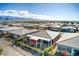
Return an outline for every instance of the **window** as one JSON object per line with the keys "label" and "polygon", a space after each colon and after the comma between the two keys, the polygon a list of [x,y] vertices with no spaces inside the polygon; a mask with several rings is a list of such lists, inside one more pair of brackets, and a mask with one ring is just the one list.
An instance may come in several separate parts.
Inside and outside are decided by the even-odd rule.
{"label": "window", "polygon": [[62,50],[65,50],[65,52],[67,48],[64,46],[62,46]]}
{"label": "window", "polygon": [[49,41],[48,44],[51,45],[51,41]]}
{"label": "window", "polygon": [[48,41],[44,41],[43,39],[43,43],[48,44]]}
{"label": "window", "polygon": [[58,45],[58,50],[61,50],[61,45]]}
{"label": "window", "polygon": [[75,32],[77,30],[75,29],[70,29],[70,32]]}
{"label": "window", "polygon": [[38,42],[41,42],[43,40],[39,39]]}
{"label": "window", "polygon": [[71,48],[67,47],[67,50],[70,54],[71,52]]}

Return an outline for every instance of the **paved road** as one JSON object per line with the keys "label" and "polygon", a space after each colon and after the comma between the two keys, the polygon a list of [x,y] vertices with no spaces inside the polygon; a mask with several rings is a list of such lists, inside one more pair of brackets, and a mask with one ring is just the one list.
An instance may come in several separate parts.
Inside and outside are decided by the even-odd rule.
{"label": "paved road", "polygon": [[34,56],[29,52],[24,50],[19,47],[13,46],[13,50],[14,49],[20,53],[25,56]]}
{"label": "paved road", "polygon": [[0,48],[4,49],[3,50],[2,55],[5,56],[31,56],[33,55],[29,52],[25,51],[19,47],[13,46],[11,46],[11,42],[6,41],[4,38],[0,38]]}
{"label": "paved road", "polygon": [[8,46],[6,47],[5,48],[2,53],[3,56],[23,56],[23,55],[12,48],[13,47]]}
{"label": "paved road", "polygon": [[4,39],[2,38],[0,38],[0,47],[1,49],[4,43]]}
{"label": "paved road", "polygon": [[2,55],[5,56],[24,56],[15,50],[10,46],[10,42],[7,42],[4,38],[0,38],[0,48],[4,49],[3,50]]}

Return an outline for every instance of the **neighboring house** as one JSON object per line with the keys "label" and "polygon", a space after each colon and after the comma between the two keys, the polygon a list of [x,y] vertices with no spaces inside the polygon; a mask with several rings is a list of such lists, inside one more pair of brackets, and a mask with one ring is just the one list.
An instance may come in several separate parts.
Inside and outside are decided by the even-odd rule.
{"label": "neighboring house", "polygon": [[13,24],[8,25],[10,26],[21,27],[22,27],[22,24],[20,23],[15,23]]}
{"label": "neighboring house", "polygon": [[24,24],[23,27],[26,28],[31,29],[35,29],[36,27],[36,25],[34,24]]}
{"label": "neighboring house", "polygon": [[43,30],[47,30],[50,26],[45,25],[41,24],[38,26],[38,29]]}
{"label": "neighboring house", "polygon": [[0,29],[1,35],[5,35],[4,36],[8,35],[8,31],[17,30],[23,28],[21,27],[5,27]]}
{"label": "neighboring house", "polygon": [[62,26],[57,24],[53,24],[51,25],[50,25],[49,29],[53,31],[59,31],[59,30],[61,27]]}
{"label": "neighboring house", "polygon": [[11,31],[8,31],[8,33],[10,37],[19,38],[26,37],[27,34],[32,34],[30,33],[38,32],[38,30],[32,29],[34,30],[25,29],[24,28],[20,29]]}
{"label": "neighboring house", "polygon": [[1,28],[0,31],[7,32],[5,31],[10,31],[20,29],[23,27],[3,27],[5,28]]}
{"label": "neighboring house", "polygon": [[61,27],[60,31],[63,32],[76,32],[77,30],[78,29],[74,26],[65,26]]}
{"label": "neighboring house", "polygon": [[60,54],[65,52],[65,54],[72,55],[79,55],[79,42],[78,44],[79,40],[79,34],[77,33],[65,33],[59,38],[60,39],[56,42],[58,47],[57,52],[61,53]]}

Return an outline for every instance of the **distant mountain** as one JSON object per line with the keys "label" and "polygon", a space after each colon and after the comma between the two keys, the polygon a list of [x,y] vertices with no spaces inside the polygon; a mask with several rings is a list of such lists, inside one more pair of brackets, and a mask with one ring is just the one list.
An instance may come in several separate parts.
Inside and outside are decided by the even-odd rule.
{"label": "distant mountain", "polygon": [[19,17],[11,16],[0,16],[0,20],[11,21],[11,20],[15,20],[20,21],[18,20],[23,21],[24,20],[25,21],[29,21],[36,20],[38,19],[28,18]]}
{"label": "distant mountain", "polygon": [[[24,18],[24,17],[15,17],[15,16],[0,16],[0,21],[56,21],[56,20],[43,20],[44,19]],[[79,21],[70,21],[70,22],[79,22]],[[61,21],[64,22],[64,20]],[[57,21],[60,22],[60,21]],[[69,21],[69,20],[68,20]]]}
{"label": "distant mountain", "polygon": [[25,18],[21,17],[9,16],[0,16],[0,20],[3,21],[51,21],[49,20],[38,19],[30,18]]}

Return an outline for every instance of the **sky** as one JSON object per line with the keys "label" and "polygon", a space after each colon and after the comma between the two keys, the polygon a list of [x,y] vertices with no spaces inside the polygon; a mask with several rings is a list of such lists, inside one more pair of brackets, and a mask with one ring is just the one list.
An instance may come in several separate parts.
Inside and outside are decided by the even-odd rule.
{"label": "sky", "polygon": [[61,21],[59,20],[67,21],[65,20],[75,21],[73,20],[78,21],[79,21],[79,4],[77,3],[0,3],[0,15],[5,15],[16,16],[30,18],[40,19],[47,20],[58,20]]}

